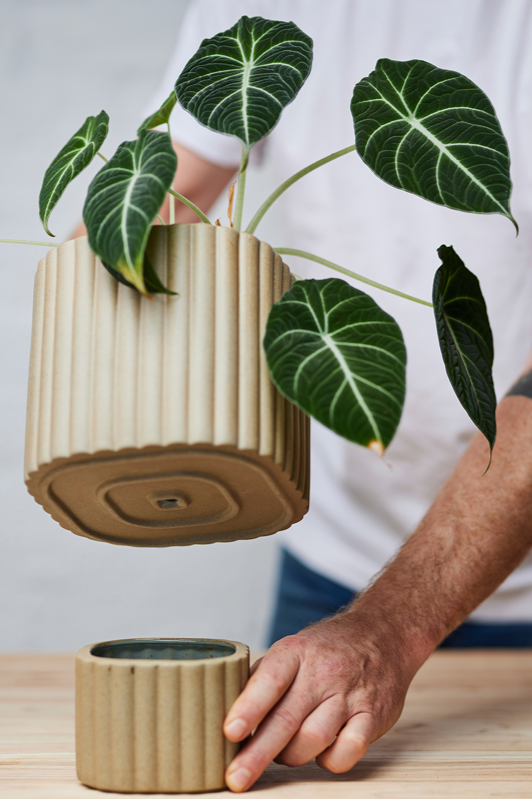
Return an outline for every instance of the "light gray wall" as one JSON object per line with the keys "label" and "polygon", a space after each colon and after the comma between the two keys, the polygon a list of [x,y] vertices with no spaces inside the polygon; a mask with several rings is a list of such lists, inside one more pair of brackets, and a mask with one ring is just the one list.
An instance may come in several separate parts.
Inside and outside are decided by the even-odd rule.
{"label": "light gray wall", "polygon": [[[33,275],[44,248],[0,244],[0,443],[0,651],[70,651],[94,641],[131,636],[206,636],[235,638],[256,647],[263,645],[271,600],[277,554],[275,537],[246,542],[154,550],[118,547],[79,538],[59,527],[27,494],[22,477],[26,389],[30,336]],[[111,117],[111,133],[103,149],[110,154],[123,139],[133,138],[149,98],[157,86],[174,43],[187,0],[19,0],[0,0],[0,238],[46,239],[38,218],[37,200],[43,173],[57,152],[88,115],[105,109]],[[66,192],[49,223],[59,242],[66,239],[80,218],[85,189],[98,167],[94,163]],[[259,173],[249,196],[250,204],[269,189],[268,175]],[[275,219],[260,229],[264,238],[275,228]]]}

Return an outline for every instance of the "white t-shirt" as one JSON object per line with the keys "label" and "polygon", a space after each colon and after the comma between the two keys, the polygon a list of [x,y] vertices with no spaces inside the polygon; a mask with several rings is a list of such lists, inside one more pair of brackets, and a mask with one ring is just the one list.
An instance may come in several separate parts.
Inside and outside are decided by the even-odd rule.
{"label": "white t-shirt", "polygon": [[[317,170],[294,185],[281,199],[287,233],[285,241],[271,244],[307,250],[402,291],[429,300],[434,272],[440,263],[435,249],[442,244],[451,245],[480,280],[493,330],[496,350],[494,376],[498,398],[502,397],[523,368],[532,348],[532,145],[532,0],[494,3],[490,0],[446,0],[445,4],[421,0],[215,0],[192,0],[179,42],[155,103],[166,98],[181,70],[202,40],[230,27],[243,15],[292,20],[314,40],[314,64],[309,79],[258,153],[280,182],[312,161],[354,143],[350,103],[354,84],[371,72],[380,57],[402,60],[417,58],[466,74],[488,94],[496,109],[510,147],[514,188],[511,209],[521,228],[518,239],[509,220],[497,215],[472,215],[446,209],[384,184],[353,153]],[[399,429],[383,460],[313,422],[311,509],[302,522],[282,534],[284,546],[309,567],[352,589],[362,589],[413,531],[476,431],[449,385],[440,355],[432,310],[358,284],[400,323],[408,353],[406,402]],[[472,616],[478,620],[532,620],[532,560],[530,556]],[[238,166],[241,147],[236,139],[206,130],[178,106],[172,116],[172,135],[184,145],[217,164]],[[300,259],[284,258],[299,276],[321,278],[335,275],[325,268]]]}

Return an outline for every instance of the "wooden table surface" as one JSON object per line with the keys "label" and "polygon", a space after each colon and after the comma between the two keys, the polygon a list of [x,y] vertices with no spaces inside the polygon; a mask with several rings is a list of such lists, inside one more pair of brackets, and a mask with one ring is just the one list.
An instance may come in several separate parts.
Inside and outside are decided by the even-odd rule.
{"label": "wooden table surface", "polygon": [[[346,775],[333,775],[312,764],[292,769],[272,764],[251,792],[270,794],[272,799],[342,799],[346,797],[381,799],[392,797],[414,799],[513,797],[532,797],[532,652],[476,652],[437,652],[420,671],[411,688],[403,716],[394,729],[371,747],[365,759]],[[96,793],[78,783],[75,774],[74,739],[74,692],[73,655],[4,655],[0,657],[0,795],[1,799],[95,799],[98,795],[119,797],[123,794]]]}

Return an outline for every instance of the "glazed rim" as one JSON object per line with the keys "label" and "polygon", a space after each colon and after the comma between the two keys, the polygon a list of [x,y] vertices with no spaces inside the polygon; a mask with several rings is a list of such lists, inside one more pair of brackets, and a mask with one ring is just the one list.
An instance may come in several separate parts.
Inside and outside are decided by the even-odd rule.
{"label": "glazed rim", "polygon": [[228,657],[235,654],[237,647],[229,641],[206,639],[148,638],[141,638],[137,639],[126,639],[104,642],[93,645],[90,649],[90,654],[96,657],[118,659],[156,660],[201,660]]}

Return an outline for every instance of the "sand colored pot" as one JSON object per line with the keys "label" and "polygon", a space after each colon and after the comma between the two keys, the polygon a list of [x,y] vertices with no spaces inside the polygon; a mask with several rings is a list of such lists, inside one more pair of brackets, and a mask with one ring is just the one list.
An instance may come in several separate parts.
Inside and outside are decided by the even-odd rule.
{"label": "sand colored pot", "polygon": [[25,470],[28,490],[56,521],[76,534],[117,544],[163,546],[233,540],[271,534],[300,520],[308,508],[309,470],[309,419],[276,391],[269,377],[261,345],[269,309],[291,285],[290,272],[270,247],[253,237],[224,227],[185,224],[152,229],[147,252],[164,283],[179,294],[146,299],[112,278],[91,251],[85,238],[64,243],[41,260],[36,278],[28,402]]}
{"label": "sand colored pot", "polygon": [[224,771],[241,746],[227,741],[222,733],[222,725],[229,708],[245,686],[249,673],[249,652],[246,646],[233,641],[192,639],[132,639],[85,646],[76,656],[76,759],[78,779],[86,785],[103,790],[125,792],[197,792],[225,788]]}

